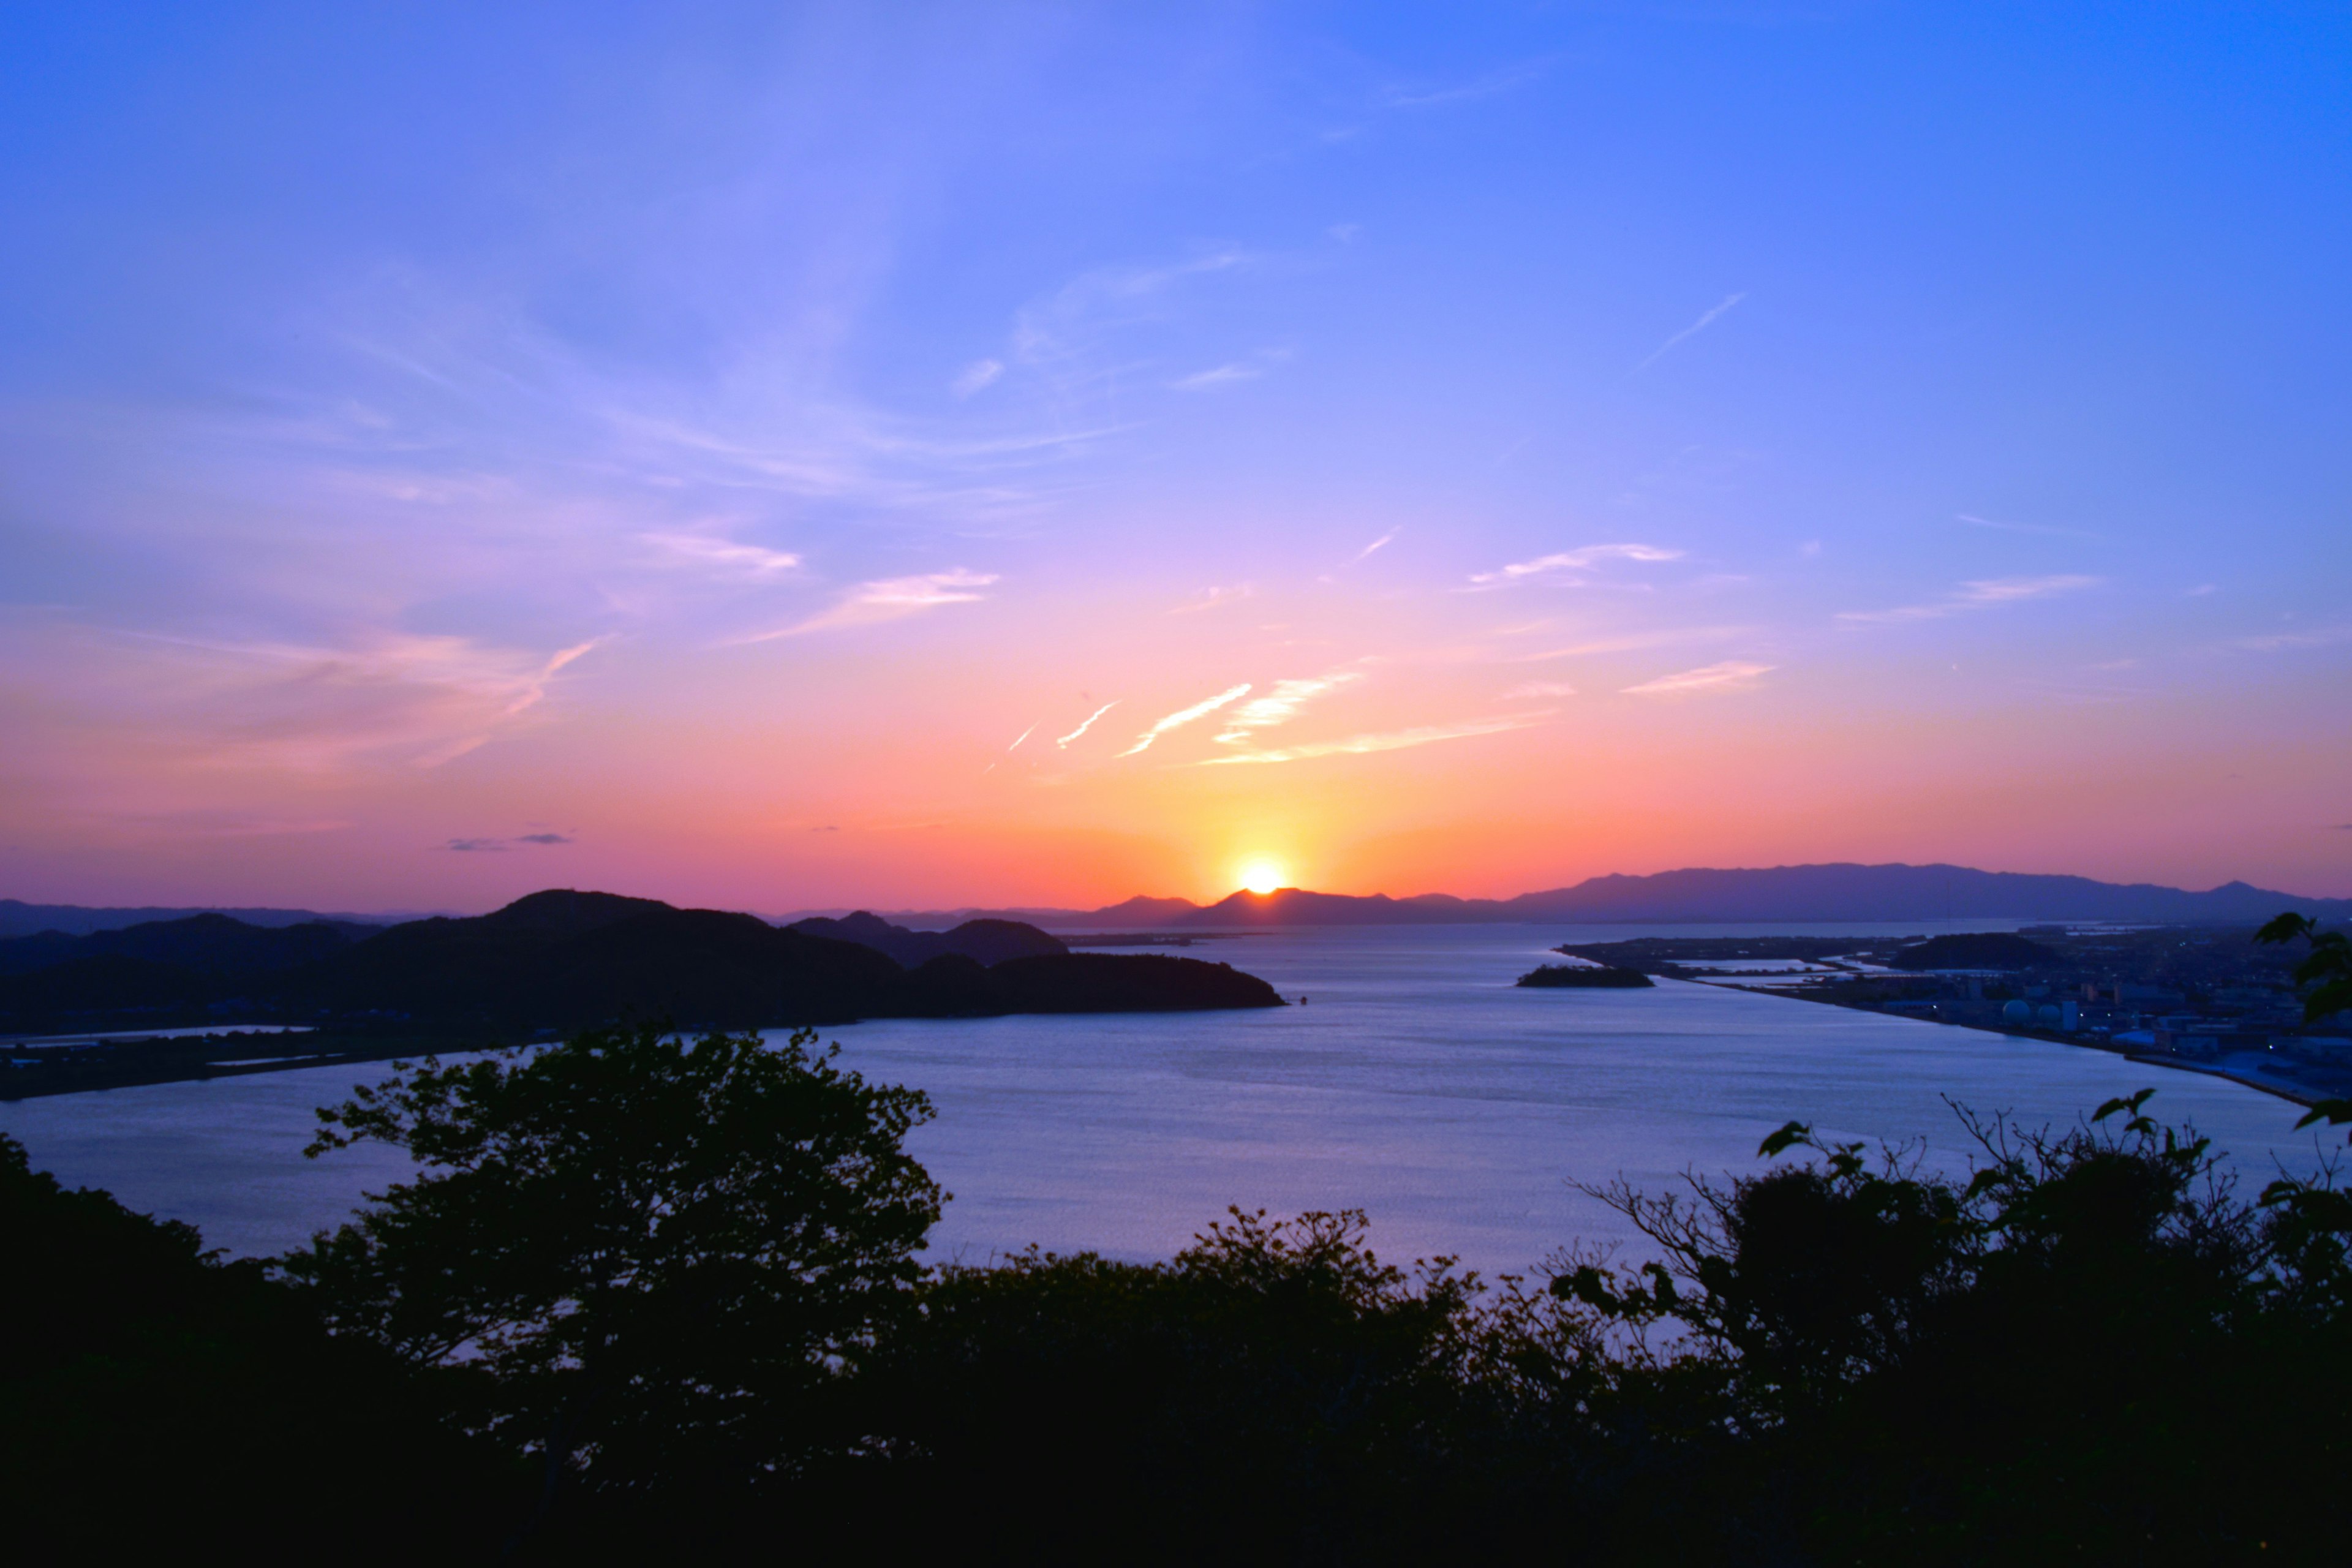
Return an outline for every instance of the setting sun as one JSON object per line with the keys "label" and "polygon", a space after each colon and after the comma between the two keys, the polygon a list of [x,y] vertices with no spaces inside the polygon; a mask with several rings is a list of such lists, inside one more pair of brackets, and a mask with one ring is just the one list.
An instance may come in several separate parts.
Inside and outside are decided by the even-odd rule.
{"label": "setting sun", "polygon": [[1257,894],[1269,893],[1285,885],[1286,870],[1281,864],[1269,858],[1260,858],[1244,862],[1238,879],[1244,889]]}

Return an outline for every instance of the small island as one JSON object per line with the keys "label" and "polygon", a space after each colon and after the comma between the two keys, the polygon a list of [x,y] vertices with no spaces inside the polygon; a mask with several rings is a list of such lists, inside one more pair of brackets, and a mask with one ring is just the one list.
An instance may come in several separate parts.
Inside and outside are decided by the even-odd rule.
{"label": "small island", "polygon": [[1545,963],[1519,977],[1515,984],[1522,988],[1650,988],[1654,984],[1649,975],[1635,970],[1595,964],[1560,965]]}

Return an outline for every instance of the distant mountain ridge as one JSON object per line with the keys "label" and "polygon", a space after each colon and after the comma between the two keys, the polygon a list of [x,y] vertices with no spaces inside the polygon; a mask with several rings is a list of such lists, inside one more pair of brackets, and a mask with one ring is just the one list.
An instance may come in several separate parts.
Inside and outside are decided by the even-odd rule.
{"label": "distant mountain ridge", "polygon": [[1098,910],[1023,909],[898,914],[898,920],[916,926],[979,918],[1012,919],[1064,931],[1258,929],[1298,925],[1372,925],[1520,922],[1611,923],[1751,923],[2002,919],[2165,923],[2252,923],[2293,909],[2331,922],[2352,919],[2352,900],[2305,898],[2233,881],[2203,892],[2145,884],[2119,885],[2075,876],[1990,872],[1958,866],[1841,863],[1759,868],[1689,868],[1641,876],[1610,874],[1563,888],[1500,900],[1467,900],[1443,894],[1349,896],[1286,889],[1265,894],[1238,892],[1206,907],[1179,899],[1134,899]]}
{"label": "distant mountain ridge", "polygon": [[[1886,921],[1999,919],[2208,923],[2258,922],[2290,908],[2331,922],[2352,920],[2352,899],[2305,898],[2232,881],[2202,892],[2141,883],[2123,886],[2074,876],[1995,872],[1948,865],[1833,863],[1756,868],[1687,868],[1641,876],[1612,874],[1506,900],[1465,899],[1444,894],[1349,896],[1288,889],[1264,895],[1241,892],[1205,907],[1182,898],[1135,897],[1101,909],[982,908],[843,916],[922,937],[972,921],[999,921],[1073,931],[1245,929],[1311,924],[1358,925],[1510,922],[1633,923]],[[206,914],[224,914],[249,925],[278,928],[324,921],[354,937],[415,919],[402,915],[323,914],[301,910],[115,908],[33,904],[0,898],[0,939],[52,931],[73,936]],[[656,900],[574,893],[641,911],[659,906]],[[821,916],[778,917],[769,923],[807,925]]]}
{"label": "distant mountain ridge", "polygon": [[156,922],[181,921],[202,915],[224,915],[249,926],[274,928],[316,923],[378,928],[415,917],[390,914],[323,913],[306,910],[210,906],[188,907],[102,907],[28,903],[14,899],[0,899],[0,940],[52,931],[76,936]]}

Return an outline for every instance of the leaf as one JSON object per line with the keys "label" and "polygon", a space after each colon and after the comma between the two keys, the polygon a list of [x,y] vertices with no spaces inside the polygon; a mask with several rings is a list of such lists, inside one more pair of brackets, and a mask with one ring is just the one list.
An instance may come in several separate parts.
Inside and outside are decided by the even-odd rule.
{"label": "leaf", "polygon": [[1811,1138],[1811,1129],[1810,1124],[1796,1121],[1790,1121],[1779,1130],[1766,1138],[1759,1146],[1758,1154],[1759,1158],[1774,1157],[1795,1146],[1809,1143]]}
{"label": "leaf", "polygon": [[2296,1131],[2324,1121],[2330,1125],[2342,1125],[2352,1121],[2352,1098],[2338,1098],[2320,1100],[2314,1103],[2307,1112],[2294,1124]]}
{"label": "leaf", "polygon": [[2145,1088],[2130,1097],[2111,1099],[2102,1103],[2092,1116],[2091,1121],[2095,1123],[2104,1121],[2111,1115],[2123,1111],[2132,1112],[2136,1120],[2126,1130],[2138,1131],[2137,1113],[2155,1091],[2153,1088]]}
{"label": "leaf", "polygon": [[2299,936],[2310,936],[2315,930],[2315,923],[2309,916],[2290,912],[2275,917],[2258,931],[2253,939],[2257,943],[2285,944]]}

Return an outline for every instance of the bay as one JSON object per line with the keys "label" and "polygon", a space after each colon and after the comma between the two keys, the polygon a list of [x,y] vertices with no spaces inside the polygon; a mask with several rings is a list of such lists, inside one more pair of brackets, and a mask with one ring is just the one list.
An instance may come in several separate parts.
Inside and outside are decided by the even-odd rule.
{"label": "bay", "polygon": [[[1475,926],[1292,931],[1198,944],[1191,952],[1263,975],[1297,1005],[1243,1013],[876,1021],[824,1032],[849,1068],[928,1090],[940,1112],[909,1145],[954,1195],[928,1256],[978,1264],[1030,1244],[1136,1258],[1167,1257],[1232,1205],[1276,1214],[1360,1207],[1384,1256],[1452,1255],[1486,1272],[1527,1271],[1571,1239],[1642,1247],[1616,1214],[1579,1188],[1621,1176],[1654,1193],[1678,1184],[1684,1173],[1751,1173],[1758,1142],[1792,1117],[1832,1138],[1917,1144],[1931,1163],[1958,1170],[1973,1149],[1948,1099],[2031,1128],[2068,1126],[2105,1099],[2155,1086],[2150,1112],[2208,1132],[2247,1184],[2318,1163],[2319,1141],[2291,1130],[2301,1108],[2245,1086],[2095,1050],[1673,981],[1638,991],[1519,991],[1509,983],[1560,942],[1622,939],[1624,928]],[[281,1251],[344,1216],[361,1195],[406,1173],[399,1155],[370,1147],[303,1160],[313,1110],[382,1071],[347,1066],[0,1103],[0,1124],[67,1184],[110,1188],[133,1207],[197,1223],[211,1244],[240,1255]],[[1873,934],[1874,927],[1643,927],[1643,935]]]}

